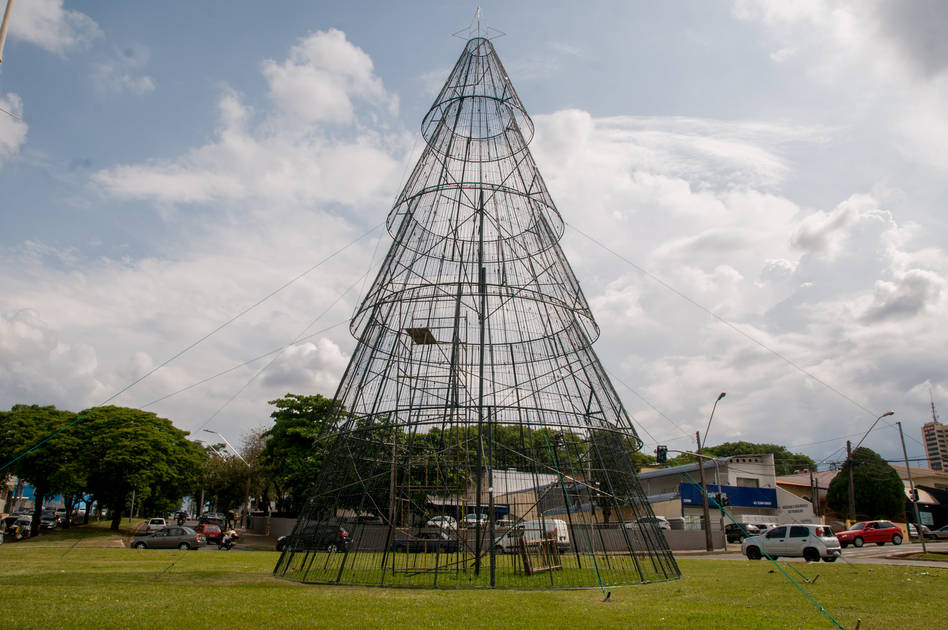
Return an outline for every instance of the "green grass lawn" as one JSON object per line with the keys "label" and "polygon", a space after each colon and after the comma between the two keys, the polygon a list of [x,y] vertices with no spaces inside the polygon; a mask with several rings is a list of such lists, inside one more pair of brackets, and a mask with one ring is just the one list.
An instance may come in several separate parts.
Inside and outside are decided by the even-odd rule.
{"label": "green grass lawn", "polygon": [[[44,629],[67,627],[117,628],[218,628],[225,626],[272,628],[509,628],[763,628],[833,628],[833,624],[770,563],[735,560],[681,559],[682,579],[671,582],[611,589],[611,600],[604,603],[599,590],[551,591],[386,589],[303,585],[270,577],[278,556],[275,552],[243,552],[134,550],[114,547],[121,537],[101,527],[85,527],[0,547],[0,577],[5,627]],[[861,630],[886,628],[927,629],[945,626],[944,602],[948,599],[948,569],[793,562],[792,566],[816,583],[805,585],[793,569],[786,569],[841,626],[850,630],[861,619]]]}

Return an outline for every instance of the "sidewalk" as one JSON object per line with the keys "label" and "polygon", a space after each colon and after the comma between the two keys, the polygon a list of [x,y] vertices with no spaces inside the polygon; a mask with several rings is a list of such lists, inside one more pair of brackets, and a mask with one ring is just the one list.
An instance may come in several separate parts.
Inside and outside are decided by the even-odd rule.
{"label": "sidewalk", "polygon": [[276,539],[270,536],[256,533],[249,530],[241,529],[237,529],[238,533],[240,537],[237,543],[238,548],[250,550],[254,550],[275,551]]}

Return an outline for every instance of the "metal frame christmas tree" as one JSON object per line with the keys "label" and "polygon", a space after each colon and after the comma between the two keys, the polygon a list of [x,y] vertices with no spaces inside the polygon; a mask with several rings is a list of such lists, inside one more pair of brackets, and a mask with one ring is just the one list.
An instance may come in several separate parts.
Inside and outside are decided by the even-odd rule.
{"label": "metal frame christmas tree", "polygon": [[333,412],[325,428],[324,463],[314,491],[274,571],[276,575],[303,582],[418,587],[574,588],[662,581],[681,576],[661,531],[645,517],[654,515],[636,477],[631,457],[642,445],[592,346],[600,330],[559,244],[565,227],[528,148],[534,128],[488,38],[470,39],[421,126],[427,145],[387,219],[394,243],[350,326],[358,343],[335,396]]}

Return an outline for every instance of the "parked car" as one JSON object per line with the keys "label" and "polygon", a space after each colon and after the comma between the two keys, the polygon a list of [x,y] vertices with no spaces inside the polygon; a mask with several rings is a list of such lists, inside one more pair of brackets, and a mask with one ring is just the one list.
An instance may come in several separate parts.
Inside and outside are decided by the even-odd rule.
{"label": "parked car", "polygon": [[483,525],[487,524],[488,520],[487,514],[482,514],[468,513],[462,521],[462,525],[469,527],[475,527],[479,523]]}
{"label": "parked car", "polygon": [[46,512],[44,511],[41,516],[40,524],[40,528],[48,530],[56,528],[60,523],[59,519],[54,511]]}
{"label": "parked car", "polygon": [[948,524],[939,528],[930,531],[930,533],[926,536],[932,539],[943,540],[948,539]]}
{"label": "parked car", "polygon": [[193,529],[198,533],[204,535],[208,542],[218,543],[221,539],[223,532],[221,528],[217,525],[206,523],[204,524],[200,524]]}
{"label": "parked car", "polygon": [[774,527],[762,534],[745,538],[741,547],[742,552],[749,560],[758,560],[765,554],[774,560],[780,557],[802,557],[808,561],[817,562],[822,558],[826,562],[834,562],[841,554],[841,545],[829,526],[818,524],[791,524]]}
{"label": "parked car", "polygon": [[17,541],[29,536],[31,527],[32,519],[21,515],[11,515],[3,519],[2,523],[4,536],[6,541]]}
{"label": "parked car", "polygon": [[649,516],[647,517],[642,517],[630,522],[626,523],[625,526],[630,528],[635,527],[639,527],[650,524],[654,525],[663,530],[671,530],[671,525],[667,518],[663,516]]}
{"label": "parked car", "polygon": [[347,551],[351,541],[350,533],[346,529],[339,525],[328,523],[317,525],[310,523],[299,532],[295,532],[287,536],[281,536],[276,542],[276,551],[282,551],[295,540],[294,548],[308,550],[325,550],[331,553]]}
{"label": "parked car", "polygon": [[457,529],[457,523],[456,519],[450,516],[442,515],[437,515],[428,520],[425,524],[425,527],[434,527],[444,529]]}
{"label": "parked car", "polygon": [[392,548],[393,552],[422,553],[453,553],[458,551],[458,544],[457,540],[451,539],[445,531],[439,528],[433,531],[420,531],[416,536],[406,539],[397,539],[393,541]]}
{"label": "parked car", "polygon": [[206,538],[189,527],[168,527],[136,537],[131,543],[131,547],[137,549],[144,549],[148,548],[159,549],[178,548],[184,550],[195,550],[207,543]]}
{"label": "parked car", "polygon": [[893,545],[900,545],[903,539],[901,529],[889,521],[868,521],[856,523],[847,530],[835,534],[843,549],[852,543],[857,548],[866,543],[875,543],[880,546],[890,541]]}
{"label": "parked car", "polygon": [[225,517],[221,514],[217,513],[205,513],[199,516],[198,523],[201,524],[213,524],[223,529],[225,527],[226,521]]}
{"label": "parked car", "polygon": [[[918,536],[916,525],[913,523],[908,523],[907,526],[909,536],[914,538]],[[921,527],[922,531],[922,536],[926,538],[930,538],[932,537],[930,528],[922,523]]]}
{"label": "parked car", "polygon": [[153,532],[166,527],[168,522],[163,518],[151,518],[147,523],[145,527],[145,532]]}
{"label": "parked car", "polygon": [[756,526],[749,523],[730,523],[725,525],[725,533],[727,542],[732,543],[739,543],[749,536],[755,536],[764,533]]}

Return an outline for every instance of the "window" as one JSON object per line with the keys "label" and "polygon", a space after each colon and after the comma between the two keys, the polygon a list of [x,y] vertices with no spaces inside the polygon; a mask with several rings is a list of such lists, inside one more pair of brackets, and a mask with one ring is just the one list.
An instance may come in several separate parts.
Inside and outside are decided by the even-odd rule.
{"label": "window", "polygon": [[766,536],[768,539],[777,538],[781,538],[785,537],[787,527],[780,526],[782,527],[776,527],[767,532]]}
{"label": "window", "polygon": [[821,526],[816,528],[815,532],[817,536],[822,537],[832,537],[833,535],[831,528],[826,526]]}
{"label": "window", "polygon": [[759,488],[759,481],[757,478],[753,478],[737,477],[736,479],[738,487],[744,487]]}
{"label": "window", "polygon": [[791,526],[789,536],[792,538],[801,538],[808,537],[810,533],[808,528],[804,526]]}

